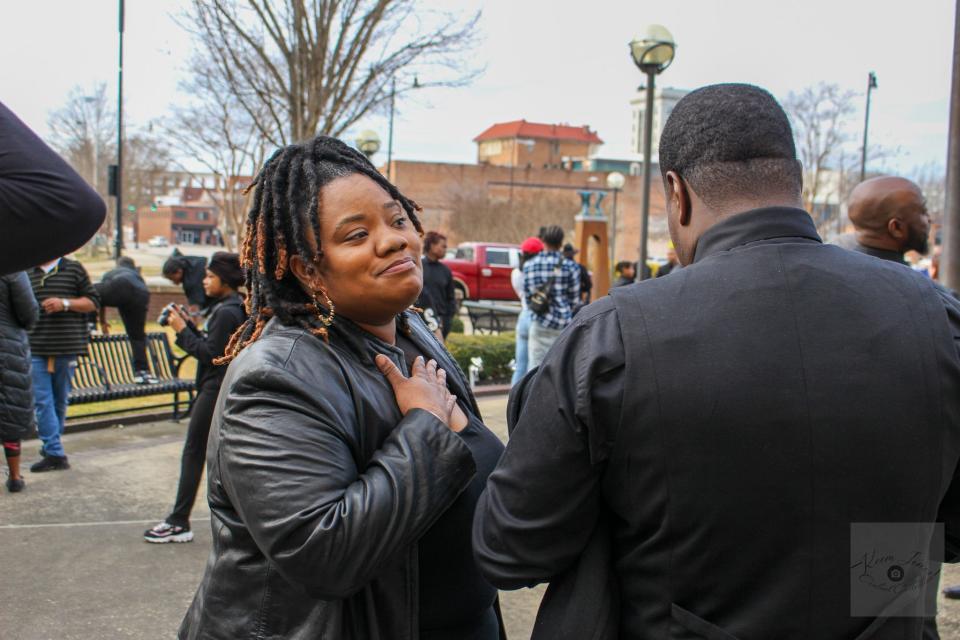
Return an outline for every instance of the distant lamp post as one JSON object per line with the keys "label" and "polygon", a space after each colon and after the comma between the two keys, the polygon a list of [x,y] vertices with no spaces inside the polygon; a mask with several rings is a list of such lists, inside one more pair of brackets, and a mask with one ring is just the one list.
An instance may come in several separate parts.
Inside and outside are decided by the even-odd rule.
{"label": "distant lamp post", "polygon": [[613,191],[614,196],[612,212],[612,219],[611,258],[611,262],[615,264],[616,252],[617,217],[618,209],[618,194],[625,184],[625,177],[622,173],[614,171],[607,175],[606,181],[607,187]]}
{"label": "distant lamp post", "polygon": [[[396,79],[395,76],[391,79],[390,102],[388,136],[387,159],[387,178],[392,181],[394,179],[392,165],[393,143],[394,120],[395,110],[396,86]],[[416,89],[421,87],[416,75],[411,88]]]}
{"label": "distant lamp post", "polygon": [[878,88],[876,73],[871,71],[868,75],[868,82],[866,96],[865,120],[862,152],[860,174],[860,181],[863,182],[865,178],[865,172],[867,157],[868,127],[869,123],[871,94],[872,90]]}
{"label": "distant lamp post", "polygon": [[359,135],[355,142],[358,149],[369,159],[379,151],[381,146],[381,141],[377,133],[371,130],[364,130]]}
{"label": "distant lamp post", "polygon": [[634,39],[629,45],[634,64],[647,76],[646,87],[646,99],[643,146],[643,184],[642,191],[640,263],[637,278],[643,279],[646,269],[647,255],[651,169],[651,154],[655,76],[665,70],[673,62],[676,45],[670,32],[661,25],[652,24],[647,27],[643,35]]}

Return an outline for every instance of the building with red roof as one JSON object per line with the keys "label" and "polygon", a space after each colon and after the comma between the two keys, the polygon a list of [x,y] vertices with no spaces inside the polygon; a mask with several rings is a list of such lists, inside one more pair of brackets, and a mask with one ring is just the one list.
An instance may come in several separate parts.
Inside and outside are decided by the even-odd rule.
{"label": "building with red roof", "polygon": [[473,139],[478,144],[478,163],[491,165],[530,168],[554,168],[579,169],[604,141],[587,125],[577,126],[528,122],[522,119],[516,121],[494,124]]}

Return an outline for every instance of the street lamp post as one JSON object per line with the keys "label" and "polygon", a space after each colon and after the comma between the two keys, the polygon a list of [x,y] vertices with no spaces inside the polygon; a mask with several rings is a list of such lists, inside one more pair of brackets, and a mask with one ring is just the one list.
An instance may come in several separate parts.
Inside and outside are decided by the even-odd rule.
{"label": "street lamp post", "polygon": [[616,251],[617,218],[618,208],[618,194],[625,184],[625,178],[623,174],[615,171],[608,174],[606,181],[607,187],[613,191],[614,195],[611,224],[612,228],[611,246],[610,251],[611,256],[610,261],[615,265]]}
{"label": "street lamp post", "polygon": [[119,47],[117,129],[117,150],[116,191],[115,237],[114,258],[118,259],[121,255],[123,244],[122,215],[122,181],[123,163],[122,159],[123,143],[123,101],[123,45],[125,0],[119,0]]}
{"label": "street lamp post", "polygon": [[865,178],[865,170],[867,157],[868,127],[869,123],[871,90],[878,88],[876,74],[871,71],[868,75],[868,82],[866,96],[865,120],[860,173],[860,182],[863,182]]}
{"label": "street lamp post", "polygon": [[[392,167],[393,138],[394,124],[396,89],[396,79],[395,76],[391,78],[390,102],[387,155],[387,174],[388,180],[392,181],[394,177]],[[420,88],[419,80],[415,75],[413,84],[411,88],[415,89]]]}
{"label": "street lamp post", "polygon": [[357,147],[368,159],[372,159],[372,156],[378,152],[381,146],[381,142],[377,133],[371,130],[364,130],[359,135],[355,142]]}
{"label": "street lamp post", "polygon": [[663,26],[654,24],[647,27],[644,35],[633,40],[629,45],[634,64],[647,76],[646,87],[646,103],[644,116],[643,159],[643,173],[641,226],[640,262],[637,277],[642,280],[646,272],[649,218],[650,183],[651,177],[651,155],[655,77],[673,62],[676,45],[669,31]]}

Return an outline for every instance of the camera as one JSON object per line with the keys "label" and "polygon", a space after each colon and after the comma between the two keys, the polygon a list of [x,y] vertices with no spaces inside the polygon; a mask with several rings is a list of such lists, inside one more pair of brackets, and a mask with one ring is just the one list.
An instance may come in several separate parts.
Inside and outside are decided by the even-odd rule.
{"label": "camera", "polygon": [[182,305],[178,305],[174,303],[171,303],[164,307],[156,322],[162,327],[165,327],[169,325],[169,317],[177,307],[183,314],[188,314],[188,310]]}

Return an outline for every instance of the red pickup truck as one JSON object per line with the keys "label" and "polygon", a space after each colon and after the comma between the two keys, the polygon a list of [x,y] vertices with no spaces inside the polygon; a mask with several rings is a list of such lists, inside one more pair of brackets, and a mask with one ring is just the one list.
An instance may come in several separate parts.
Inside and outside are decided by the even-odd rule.
{"label": "red pickup truck", "polygon": [[441,260],[452,272],[456,289],[457,305],[463,300],[518,300],[511,284],[511,272],[519,263],[520,250],[517,245],[498,243],[465,242],[458,245],[454,257]]}

